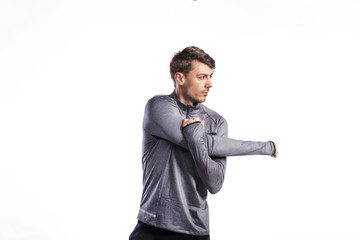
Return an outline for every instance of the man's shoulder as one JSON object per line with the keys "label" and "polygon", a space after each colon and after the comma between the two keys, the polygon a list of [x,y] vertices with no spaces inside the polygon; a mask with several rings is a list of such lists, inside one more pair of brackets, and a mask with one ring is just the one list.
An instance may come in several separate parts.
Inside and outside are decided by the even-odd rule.
{"label": "man's shoulder", "polygon": [[148,100],[148,103],[160,103],[173,102],[173,99],[169,96],[171,95],[159,94],[157,95],[156,95],[152,97]]}
{"label": "man's shoulder", "polygon": [[158,101],[170,99],[170,96],[168,95],[162,94],[158,94],[156,95],[155,95],[148,100],[151,101]]}
{"label": "man's shoulder", "polygon": [[150,98],[147,103],[147,107],[154,107],[158,108],[169,107],[175,104],[175,101],[168,95],[158,94],[160,95],[156,95]]}

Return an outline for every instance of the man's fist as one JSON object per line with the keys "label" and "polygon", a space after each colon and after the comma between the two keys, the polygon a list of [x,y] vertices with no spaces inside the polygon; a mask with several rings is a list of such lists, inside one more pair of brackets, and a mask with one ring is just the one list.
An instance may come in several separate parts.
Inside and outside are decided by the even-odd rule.
{"label": "man's fist", "polygon": [[271,157],[277,158],[278,154],[278,148],[276,143],[274,142],[273,141],[275,148],[275,152],[272,156],[271,154]]}

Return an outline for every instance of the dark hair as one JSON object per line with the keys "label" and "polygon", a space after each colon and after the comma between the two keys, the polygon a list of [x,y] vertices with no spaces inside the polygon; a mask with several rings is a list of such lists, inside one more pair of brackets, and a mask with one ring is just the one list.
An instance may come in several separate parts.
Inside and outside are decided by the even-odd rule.
{"label": "dark hair", "polygon": [[174,55],[170,63],[170,71],[171,77],[174,82],[174,86],[175,84],[175,79],[174,77],[175,73],[180,72],[184,74],[186,76],[192,69],[191,70],[191,65],[193,60],[196,60],[207,65],[212,69],[215,69],[215,60],[212,58],[200,48],[194,46],[190,46],[174,54]]}

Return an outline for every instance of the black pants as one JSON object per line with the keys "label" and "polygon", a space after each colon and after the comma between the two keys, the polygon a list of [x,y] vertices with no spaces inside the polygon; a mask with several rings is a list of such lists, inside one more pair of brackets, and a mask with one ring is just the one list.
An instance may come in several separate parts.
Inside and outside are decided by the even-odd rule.
{"label": "black pants", "polygon": [[138,223],[135,228],[131,234],[129,238],[129,240],[210,240],[210,236],[208,235],[204,236],[200,236],[184,234],[169,231],[148,225],[138,221]]}

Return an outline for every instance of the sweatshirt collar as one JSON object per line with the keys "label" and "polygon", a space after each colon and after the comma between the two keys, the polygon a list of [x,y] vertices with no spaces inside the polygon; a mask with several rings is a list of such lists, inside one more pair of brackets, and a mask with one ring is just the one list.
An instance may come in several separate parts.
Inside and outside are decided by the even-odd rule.
{"label": "sweatshirt collar", "polygon": [[170,95],[170,97],[174,99],[175,101],[176,99],[177,104],[181,109],[185,111],[190,111],[188,110],[192,111],[199,110],[201,107],[201,103],[198,103],[193,106],[185,104],[182,103],[178,98],[175,92],[175,89]]}

